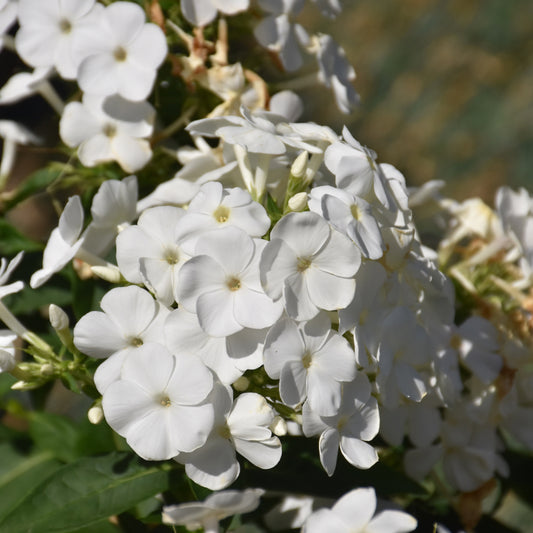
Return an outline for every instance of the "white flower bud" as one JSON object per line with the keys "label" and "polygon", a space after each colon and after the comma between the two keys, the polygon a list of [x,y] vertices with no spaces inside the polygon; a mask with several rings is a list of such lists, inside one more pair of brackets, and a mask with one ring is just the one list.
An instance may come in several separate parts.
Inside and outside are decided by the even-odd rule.
{"label": "white flower bud", "polygon": [[307,166],[309,158],[309,155],[307,151],[305,151],[298,155],[298,156],[294,161],[291,167],[291,175],[297,178],[300,178],[304,176]]}
{"label": "white flower bud", "polygon": [[67,315],[61,308],[54,304],[50,304],[49,309],[49,319],[52,326],[56,331],[61,331],[69,327],[69,319]]}
{"label": "white flower bud", "polygon": [[89,420],[92,424],[96,425],[100,423],[103,419],[104,418],[103,409],[99,406],[94,406],[89,409],[89,410],[87,414]]}
{"label": "white flower bud", "polygon": [[308,196],[306,192],[300,192],[291,197],[288,202],[288,205],[291,211],[302,211],[307,206]]}
{"label": "white flower bud", "polygon": [[122,277],[120,271],[117,267],[99,266],[92,266],[91,271],[97,276],[102,279],[111,283],[119,283]]}
{"label": "white flower bud", "polygon": [[42,365],[40,371],[43,376],[50,376],[54,374],[54,366],[49,363],[46,363]]}
{"label": "white flower bud", "polygon": [[276,416],[270,426],[271,431],[276,435],[276,436],[281,437],[287,434],[287,424],[285,420],[280,416]]}

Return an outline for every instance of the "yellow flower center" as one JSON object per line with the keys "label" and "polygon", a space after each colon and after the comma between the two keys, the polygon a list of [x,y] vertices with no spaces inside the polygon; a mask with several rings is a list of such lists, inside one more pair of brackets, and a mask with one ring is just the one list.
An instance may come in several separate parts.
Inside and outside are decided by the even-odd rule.
{"label": "yellow flower center", "polygon": [[232,291],[236,291],[240,289],[241,287],[241,283],[239,279],[235,277],[231,277],[227,282],[227,285],[231,292]]}
{"label": "yellow flower center", "polygon": [[305,257],[299,257],[297,261],[297,271],[301,273],[308,269],[312,263],[310,259]]}
{"label": "yellow flower center", "polygon": [[214,210],[213,216],[218,223],[222,224],[227,222],[229,218],[230,214],[230,210],[228,207],[220,205],[215,211]]}
{"label": "yellow flower center", "polygon": [[127,53],[125,49],[123,47],[119,46],[114,51],[114,57],[117,61],[121,62],[125,61],[127,57]]}

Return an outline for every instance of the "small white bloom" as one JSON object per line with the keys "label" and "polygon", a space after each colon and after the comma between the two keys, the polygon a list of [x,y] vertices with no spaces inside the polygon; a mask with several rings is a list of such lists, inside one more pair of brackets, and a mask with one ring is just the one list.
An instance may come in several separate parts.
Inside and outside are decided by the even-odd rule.
{"label": "small white bloom", "polygon": [[84,92],[102,96],[108,96],[116,93],[128,100],[139,101],[146,99],[150,94],[156,75],[157,68],[161,65],[167,53],[167,47],[165,37],[162,31],[157,25],[145,22],[145,13],[139,5],[128,2],[114,2],[99,13],[98,25],[91,39],[84,36],[75,40],[74,51],[85,58],[80,64],[78,72],[78,82]]}
{"label": "small white bloom", "polygon": [[84,94],[82,102],[72,102],[66,106],[60,122],[60,137],[70,147],[78,147],[78,157],[84,165],[90,167],[109,161],[117,161],[126,172],[133,172],[141,168],[150,160],[152,153],[149,142],[145,139],[152,134],[155,115],[155,109],[147,102],[131,102],[118,95],[103,97],[88,94]]}
{"label": "small white bloom", "polygon": [[5,258],[1,258],[0,263],[0,300],[10,294],[17,293],[23,289],[24,285],[23,281],[18,281],[8,284],[6,283],[14,270],[19,264],[23,256],[23,252],[20,252],[8,263]]}
{"label": "small white bloom", "polygon": [[211,404],[204,401],[213,387],[213,380],[211,372],[195,356],[177,357],[169,353],[164,346],[154,343],[147,343],[131,353],[122,366],[120,379],[110,384],[104,393],[102,403],[105,417],[110,426],[121,435],[125,437],[128,443],[138,455],[148,460],[163,460],[172,458],[180,452],[191,452],[204,444],[213,424],[213,408]]}

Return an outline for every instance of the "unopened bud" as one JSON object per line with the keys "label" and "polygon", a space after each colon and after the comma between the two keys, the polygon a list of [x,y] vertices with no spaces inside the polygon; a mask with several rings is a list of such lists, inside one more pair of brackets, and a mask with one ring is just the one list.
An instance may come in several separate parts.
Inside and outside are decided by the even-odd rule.
{"label": "unopened bud", "polygon": [[270,426],[271,431],[276,435],[276,436],[281,437],[287,434],[287,424],[285,420],[280,416],[276,416]]}
{"label": "unopened bud", "polygon": [[119,283],[122,278],[120,271],[117,267],[105,266],[92,266],[91,271],[97,276],[102,279],[111,283]]}
{"label": "unopened bud", "polygon": [[69,328],[69,319],[67,315],[61,308],[54,304],[50,304],[49,309],[49,319],[52,326],[56,331],[61,331]]}
{"label": "unopened bud", "polygon": [[0,349],[0,372],[10,372],[15,368],[16,364],[15,358],[13,354],[5,350]]}
{"label": "unopened bud", "polygon": [[40,369],[40,373],[44,376],[50,376],[54,374],[55,372],[54,366],[49,363],[46,363],[42,365]]}
{"label": "unopened bud", "polygon": [[301,211],[307,206],[308,196],[307,192],[300,192],[291,197],[288,202],[288,206],[291,210],[296,212]]}
{"label": "unopened bud", "polygon": [[100,423],[103,419],[104,417],[103,410],[101,406],[94,406],[89,409],[89,410],[87,414],[89,420],[92,424],[96,425]]}
{"label": "unopened bud", "polygon": [[298,156],[294,161],[291,167],[291,175],[297,178],[301,178],[304,176],[307,166],[309,158],[309,155],[307,151],[305,151],[298,155]]}
{"label": "unopened bud", "polygon": [[250,383],[249,379],[243,376],[242,376],[236,380],[233,384],[233,388],[237,391],[242,392],[248,389]]}

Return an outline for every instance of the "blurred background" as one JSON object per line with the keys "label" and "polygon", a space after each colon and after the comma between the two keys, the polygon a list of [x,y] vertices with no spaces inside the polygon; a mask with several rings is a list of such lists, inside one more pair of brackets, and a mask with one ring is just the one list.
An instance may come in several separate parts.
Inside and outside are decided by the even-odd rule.
{"label": "blurred background", "polygon": [[332,22],[312,13],[308,24],[332,35],[343,47],[358,76],[354,84],[361,97],[361,107],[348,117],[334,111],[331,96],[324,91],[323,98],[306,98],[310,115],[339,131],[345,123],[357,140],[376,151],[380,162],[391,163],[404,173],[410,185],[417,185],[431,179],[443,179],[449,184],[443,192],[458,199],[479,196],[492,205],[495,190],[502,184],[533,189],[533,2],[528,0],[361,0],[344,0],[344,13]]}

